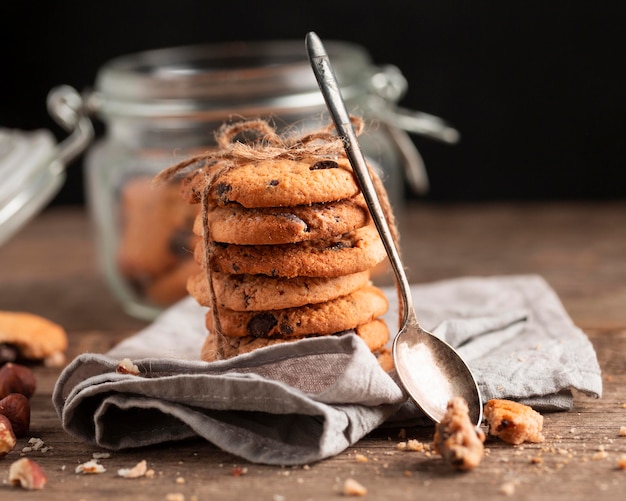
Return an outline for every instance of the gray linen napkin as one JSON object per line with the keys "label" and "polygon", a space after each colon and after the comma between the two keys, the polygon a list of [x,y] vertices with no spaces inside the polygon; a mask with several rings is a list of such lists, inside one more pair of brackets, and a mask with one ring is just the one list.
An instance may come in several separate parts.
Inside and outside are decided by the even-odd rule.
{"label": "gray linen napkin", "polygon": [[[306,464],[338,454],[380,425],[425,423],[424,415],[405,397],[394,376],[383,371],[362,340],[353,334],[316,338],[264,348],[229,360],[207,363],[197,360],[204,337],[204,310],[188,297],[163,313],[153,324],[118,345],[105,355],[84,353],[71,362],[62,373],[53,392],[53,402],[65,428],[70,434],[112,451],[200,436],[226,451],[252,462],[282,465]],[[598,398],[602,391],[601,374],[593,347],[586,336],[571,321],[553,290],[540,276],[524,275],[495,277],[471,277],[411,286],[421,324],[456,347],[475,373],[484,401],[493,398],[508,398],[528,403],[541,411],[570,410],[573,403],[572,388]],[[139,367],[139,375],[116,373],[116,367],[123,358],[129,358]],[[392,305],[387,316],[391,328],[397,324],[395,289],[385,290]]]}

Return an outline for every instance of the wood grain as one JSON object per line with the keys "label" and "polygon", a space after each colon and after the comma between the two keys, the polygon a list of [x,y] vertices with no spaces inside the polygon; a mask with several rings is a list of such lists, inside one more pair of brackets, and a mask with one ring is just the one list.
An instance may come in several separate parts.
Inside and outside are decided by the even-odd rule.
{"label": "wood grain", "polygon": [[[266,499],[271,501],[339,499],[344,479],[354,478],[368,489],[366,499],[386,500],[509,499],[623,499],[626,491],[626,471],[618,469],[617,460],[626,454],[626,437],[619,436],[620,427],[626,424],[626,235],[626,203],[560,204],[410,205],[402,215],[402,248],[411,282],[423,282],[463,276],[529,273],[540,274],[554,287],[574,321],[586,331],[596,350],[603,370],[604,394],[600,400],[577,394],[573,411],[545,415],[545,443],[510,446],[490,438],[487,455],[477,470],[462,474],[452,471],[434,454],[396,450],[397,443],[409,437],[430,443],[433,427],[406,429],[380,429],[336,457],[304,467],[286,468],[249,464],[199,439],[154,447],[112,453],[110,458],[100,460],[107,472],[89,476],[74,473],[77,465],[90,459],[97,448],[77,440],[62,429],[51,402],[51,393],[60,370],[34,366],[39,386],[33,400],[31,437],[40,437],[51,450],[20,453],[28,438],[20,439],[16,449],[0,461],[0,479],[7,479],[9,464],[23,454],[40,462],[48,476],[48,484],[35,498],[57,500],[164,500],[168,493],[183,493],[186,500]],[[61,323],[68,329],[71,343],[69,358],[86,351],[102,352],[146,324],[126,316],[111,296],[97,269],[94,243],[85,214],[80,209],[50,209],[0,249],[0,309],[34,311]],[[128,479],[117,477],[117,469],[131,467],[144,458],[155,472],[154,478]],[[35,495],[22,492],[0,481],[0,499],[34,499]]]}

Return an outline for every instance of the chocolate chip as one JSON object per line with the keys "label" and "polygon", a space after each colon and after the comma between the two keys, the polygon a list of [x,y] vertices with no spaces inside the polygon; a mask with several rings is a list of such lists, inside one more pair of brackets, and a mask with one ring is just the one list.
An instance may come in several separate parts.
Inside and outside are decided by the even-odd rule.
{"label": "chocolate chip", "polygon": [[280,213],[279,216],[289,221],[304,226],[303,231],[305,232],[309,232],[311,231],[306,222],[294,214],[290,213]]}
{"label": "chocolate chip", "polygon": [[217,194],[220,198],[224,199],[225,197],[232,189],[231,185],[221,182],[222,183],[218,183],[215,187],[215,190]]}
{"label": "chocolate chip", "polygon": [[332,244],[328,247],[328,249],[333,250],[341,250],[349,247],[349,245],[342,241],[339,241]]}
{"label": "chocolate chip", "polygon": [[325,160],[317,162],[308,168],[311,170],[322,170],[327,169],[338,168],[339,166],[337,162],[330,160]]}
{"label": "chocolate chip", "polygon": [[270,180],[268,183],[269,186],[278,186],[279,182],[279,180],[273,179],[274,180]]}
{"label": "chocolate chip", "polygon": [[501,423],[500,424],[497,428],[498,433],[499,432],[511,426],[511,422],[510,421],[506,419],[502,419]]}
{"label": "chocolate chip", "polygon": [[18,357],[18,349],[13,345],[6,343],[0,343],[0,366],[8,362],[15,362]]}
{"label": "chocolate chip", "polygon": [[279,328],[281,334],[287,336],[292,334],[293,332],[293,328],[291,325],[284,323],[282,323]]}
{"label": "chocolate chip", "polygon": [[247,325],[247,330],[248,334],[254,337],[267,337],[271,331],[277,324],[277,320],[273,314],[267,312],[263,312],[255,315],[250,319]]}

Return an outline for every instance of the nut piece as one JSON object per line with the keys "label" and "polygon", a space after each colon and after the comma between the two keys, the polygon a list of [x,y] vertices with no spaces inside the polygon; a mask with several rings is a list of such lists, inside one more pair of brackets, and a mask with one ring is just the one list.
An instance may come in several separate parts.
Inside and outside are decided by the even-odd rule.
{"label": "nut piece", "polygon": [[469,470],[479,465],[484,453],[484,444],[485,434],[471,422],[467,403],[463,398],[455,397],[448,402],[446,412],[440,423],[436,425],[433,442],[435,451],[441,455],[445,462],[460,470]]}
{"label": "nut piece", "polygon": [[0,367],[0,400],[11,393],[19,393],[29,398],[34,394],[36,387],[36,382],[35,377],[31,369],[23,365],[17,364],[9,361]]}
{"label": "nut piece", "polygon": [[137,365],[135,365],[129,358],[125,358],[119,362],[116,368],[116,373],[122,374],[139,375],[140,371]]}
{"label": "nut piece", "polygon": [[75,470],[75,473],[93,474],[97,474],[107,472],[103,465],[99,464],[97,459],[92,459],[88,461],[77,466]]}
{"label": "nut piece", "polygon": [[146,460],[142,460],[133,467],[131,468],[126,468],[118,469],[117,474],[118,476],[129,479],[133,479],[141,477],[146,475],[147,469],[147,464]]}
{"label": "nut piece", "polygon": [[544,438],[541,432],[543,424],[543,416],[528,406],[513,401],[498,399],[493,399],[488,401],[484,408],[484,415],[486,420],[489,425],[489,434],[497,437],[510,444],[516,445],[526,442],[543,442]]}
{"label": "nut piece", "polygon": [[19,486],[25,489],[32,490],[36,490],[43,489],[47,480],[45,473],[39,464],[34,461],[27,458],[22,458],[11,464],[9,471],[9,483],[15,486]]}
{"label": "nut piece", "polygon": [[0,415],[0,458],[5,456],[15,448],[16,442],[16,438],[11,425],[7,417]]}
{"label": "nut piece", "polygon": [[0,414],[6,417],[10,423],[14,433],[17,438],[25,437],[28,433],[30,428],[30,403],[27,397],[18,393],[12,393],[0,400]]}

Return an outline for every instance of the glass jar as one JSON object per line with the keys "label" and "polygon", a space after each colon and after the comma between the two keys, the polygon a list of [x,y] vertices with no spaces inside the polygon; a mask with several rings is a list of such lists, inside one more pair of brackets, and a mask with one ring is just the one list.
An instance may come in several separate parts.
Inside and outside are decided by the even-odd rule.
{"label": "glass jar", "polygon": [[[299,41],[271,41],[189,46],[148,51],[124,56],[111,60],[100,68],[93,90],[83,93],[81,105],[73,107],[79,116],[95,116],[105,124],[106,134],[90,148],[85,158],[87,203],[95,225],[101,264],[111,288],[131,315],[150,320],[165,307],[186,295],[186,280],[194,271],[191,225],[198,206],[188,206],[178,194],[176,186],[152,186],[151,181],[161,170],[213,145],[213,132],[225,122],[241,119],[268,118],[280,131],[293,127],[305,132],[331,123],[323,99],[307,58],[304,43]],[[398,108],[396,104],[406,91],[407,83],[399,70],[393,66],[375,67],[365,49],[347,42],[332,41],[325,44],[349,110],[365,119],[366,127],[360,138],[361,147],[372,163],[379,167],[393,205],[399,209],[403,200],[405,175],[413,189],[423,193],[428,189],[427,176],[419,154],[404,131],[408,130],[450,143],[457,140],[457,132],[438,117]],[[50,112],[56,117],[62,108],[77,98],[71,89],[63,87],[51,91]]]}

